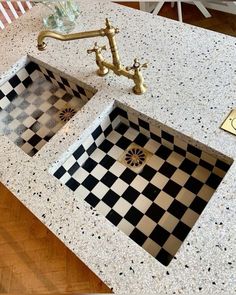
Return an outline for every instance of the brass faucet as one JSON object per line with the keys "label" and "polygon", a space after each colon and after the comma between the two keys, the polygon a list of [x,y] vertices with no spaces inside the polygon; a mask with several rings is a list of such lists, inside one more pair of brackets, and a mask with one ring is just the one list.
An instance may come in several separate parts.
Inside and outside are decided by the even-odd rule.
{"label": "brass faucet", "polygon": [[106,36],[108,39],[111,52],[112,56],[112,63],[108,62],[103,58],[102,53],[103,50],[106,50],[106,46],[100,46],[96,43],[92,49],[86,50],[89,54],[94,52],[96,57],[96,62],[98,66],[97,75],[102,76],[108,74],[109,70],[112,70],[115,74],[119,76],[121,75],[133,80],[135,85],[133,88],[133,92],[136,94],[142,94],[146,92],[146,88],[143,77],[141,72],[141,68],[147,68],[147,63],[141,65],[137,58],[135,58],[133,66],[124,68],[121,64],[116,43],[115,36],[119,31],[119,29],[112,26],[108,19],[106,19],[106,27],[103,29],[92,31],[82,32],[71,34],[63,35],[56,32],[50,31],[43,31],[39,33],[38,38],[38,49],[43,51],[46,47],[46,43],[44,41],[45,38],[48,37],[62,41],[67,41],[87,38],[91,38],[100,36],[102,37]]}

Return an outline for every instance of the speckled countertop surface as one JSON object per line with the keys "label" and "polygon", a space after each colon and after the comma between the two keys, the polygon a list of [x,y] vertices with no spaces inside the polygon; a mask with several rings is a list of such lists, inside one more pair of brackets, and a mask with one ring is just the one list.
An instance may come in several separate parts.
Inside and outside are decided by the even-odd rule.
{"label": "speckled countertop surface", "polygon": [[[149,62],[151,66],[143,72],[148,85],[147,94],[138,97],[131,93],[132,81],[112,75],[102,78],[95,75],[96,65],[93,56],[87,56],[86,50],[92,46],[95,39],[89,39],[64,43],[49,39],[47,51],[39,52],[36,47],[36,37],[41,28],[41,18],[45,13],[45,8],[39,10],[35,8],[0,33],[1,46],[0,51],[0,85],[27,61],[27,56],[47,64],[99,90],[96,94],[73,119],[46,144],[38,154],[32,158],[28,156],[5,137],[0,134],[0,181],[5,185],[54,233],[110,287],[117,293],[194,294],[235,294],[236,290],[235,266],[236,248],[236,200],[236,164],[234,163],[177,254],[168,267],[162,265],[104,218],[98,214],[66,187],[62,186],[58,180],[49,174],[48,170],[83,133],[92,122],[117,100],[122,102],[234,159],[236,158],[236,137],[218,128],[231,109],[236,106],[236,39],[120,6],[104,0],[98,1],[90,0],[88,6],[87,1],[80,0],[81,13],[76,30],[80,31],[98,29],[104,26],[104,20],[107,15],[120,30],[117,40],[122,61],[126,65],[131,65],[134,57],[138,56]],[[106,43],[106,39],[99,38],[98,42],[102,45]],[[109,52],[104,54],[109,59]]]}

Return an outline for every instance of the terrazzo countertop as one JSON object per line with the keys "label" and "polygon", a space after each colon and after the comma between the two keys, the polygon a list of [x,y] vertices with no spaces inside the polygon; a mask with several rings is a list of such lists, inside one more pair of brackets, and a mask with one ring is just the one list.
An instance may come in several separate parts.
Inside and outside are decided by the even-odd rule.
{"label": "terrazzo countertop", "polygon": [[[116,100],[137,110],[234,159],[236,158],[236,137],[223,131],[219,127],[232,108],[236,107],[236,38],[216,33],[123,7],[108,1],[83,0],[79,2],[81,12],[76,31],[92,30],[104,27],[104,18],[109,16],[115,27],[120,27],[120,34],[116,37],[122,62],[126,65],[131,65],[135,56],[150,64],[143,74],[149,89],[144,95],[138,96],[131,93],[132,81],[112,74],[103,78],[96,76],[96,66],[94,56],[88,56],[86,50],[92,47],[95,40],[102,45],[107,43],[106,39],[91,39],[63,43],[48,38],[47,51],[39,52],[36,47],[36,37],[42,28],[41,23],[42,16],[46,14],[46,9],[34,8],[0,33],[1,46],[0,51],[0,85],[27,62],[27,58],[47,64],[95,88],[97,92],[91,100],[32,158],[27,155],[4,135],[0,135],[0,181],[13,192],[20,201],[30,210],[69,248],[83,261],[116,293],[195,294],[235,294],[236,290],[235,266],[236,248],[235,220],[236,208],[236,166],[234,162],[204,211],[168,267],[162,265],[83,201],[71,191],[48,172],[49,168],[54,164],[97,118],[103,116]],[[109,51],[105,55],[109,59]]]}

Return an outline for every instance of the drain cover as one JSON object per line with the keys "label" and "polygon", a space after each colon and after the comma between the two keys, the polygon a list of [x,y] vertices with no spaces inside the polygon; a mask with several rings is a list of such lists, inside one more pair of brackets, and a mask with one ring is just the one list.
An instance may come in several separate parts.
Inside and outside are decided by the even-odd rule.
{"label": "drain cover", "polygon": [[76,111],[72,108],[66,108],[59,113],[59,117],[61,121],[68,122],[76,113]]}
{"label": "drain cover", "polygon": [[119,160],[122,164],[126,166],[132,170],[137,173],[141,172],[144,166],[147,161],[152,155],[150,152],[145,149],[134,143],[132,143],[124,152],[121,156]]}

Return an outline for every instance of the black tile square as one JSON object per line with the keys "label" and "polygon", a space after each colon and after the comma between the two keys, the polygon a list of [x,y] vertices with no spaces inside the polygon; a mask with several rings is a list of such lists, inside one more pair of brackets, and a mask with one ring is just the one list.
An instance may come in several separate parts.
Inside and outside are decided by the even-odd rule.
{"label": "black tile square", "polygon": [[76,85],[78,92],[84,96],[86,96],[86,94],[84,88],[83,88],[78,85]]}
{"label": "black tile square", "polygon": [[69,179],[65,184],[67,186],[73,191],[74,191],[78,188],[80,184],[73,178]]}
{"label": "black tile square", "polygon": [[146,215],[150,218],[157,223],[161,218],[165,212],[165,210],[156,204],[154,202],[148,209],[145,214]]}
{"label": "black tile square", "polygon": [[87,154],[90,156],[94,151],[97,147],[95,143],[93,143],[87,150]]}
{"label": "black tile square", "polygon": [[161,143],[161,137],[160,137],[153,133],[150,133],[150,135],[151,139],[152,139],[157,142],[160,143]]}
{"label": "black tile square", "polygon": [[25,67],[25,68],[29,75],[30,74],[34,72],[34,71],[39,69],[38,65],[33,62],[29,62]]}
{"label": "black tile square", "polygon": [[165,160],[169,157],[172,152],[170,149],[162,145],[161,145],[155,154],[161,158]]}
{"label": "black tile square", "polygon": [[123,123],[120,123],[115,129],[117,132],[123,135],[128,129],[129,127]]}
{"label": "black tile square", "polygon": [[[78,98],[81,98],[81,96],[79,92],[74,90],[75,89],[72,89],[73,95]],[[65,88],[64,85],[62,84],[64,88]],[[61,88],[62,88],[62,87],[61,86]],[[67,89],[65,89],[65,90],[66,90]]]}
{"label": "black tile square", "polygon": [[149,183],[145,188],[142,193],[144,195],[149,199],[152,201],[154,201],[160,192],[160,189],[153,185],[154,184]]}
{"label": "black tile square", "polygon": [[10,100],[9,101],[15,100],[13,99],[16,98],[17,94],[15,90],[10,91],[7,95],[6,93],[6,97]]}
{"label": "black tile square", "polygon": [[188,234],[190,232],[191,228],[182,222],[180,221],[175,228],[172,233],[175,237],[177,237],[179,240],[184,241],[184,240]]}
{"label": "black tile square", "polygon": [[122,195],[122,197],[126,200],[131,204],[133,204],[139,196],[140,194],[137,190],[132,187],[129,186]]}
{"label": "black tile square", "polygon": [[37,118],[38,120],[40,116],[41,117],[43,113],[43,111],[39,110],[35,110],[31,115],[33,118],[37,120]]}
{"label": "black tile square", "polygon": [[92,136],[95,141],[102,133],[103,132],[101,126],[99,126],[92,132]]}
{"label": "black tile square", "polygon": [[58,113],[58,109],[56,107],[52,106],[45,112],[48,114],[52,116]]}
{"label": "black tile square", "polygon": [[122,215],[121,217],[117,212],[112,209],[111,210],[106,216],[106,217],[110,222],[116,226],[119,224],[122,219]]}
{"label": "black tile square", "polygon": [[[34,133],[37,133],[37,130],[38,132],[41,127],[41,124],[37,121],[31,125],[30,128]],[[26,126],[25,129],[27,129]]]}
{"label": "black tile square", "polygon": [[141,176],[147,180],[150,181],[154,176],[157,172],[156,170],[151,167],[147,165],[145,165],[143,169],[139,174]]}
{"label": "black tile square", "polygon": [[126,111],[118,107],[118,111],[119,115],[123,117],[124,118],[128,119],[128,115]]}
{"label": "black tile square", "polygon": [[196,213],[201,214],[207,204],[207,202],[199,197],[197,195],[192,202],[190,206],[190,210],[191,209],[196,212]]}
{"label": "black tile square", "polygon": [[133,142],[127,138],[123,136],[117,141],[116,145],[122,149],[124,150],[128,148],[128,146]]}
{"label": "black tile square", "polygon": [[[58,84],[60,88],[66,91],[65,85],[62,83],[57,81]],[[73,91],[72,89],[73,93],[75,92]],[[75,94],[74,93],[74,95],[75,95]]]}
{"label": "black tile square", "polygon": [[163,249],[161,249],[158,254],[157,253],[156,259],[160,262],[165,266],[168,266],[171,261],[173,257],[172,255]]}
{"label": "black tile square", "polygon": [[102,201],[110,207],[112,208],[120,198],[121,197],[114,192],[115,191],[109,190],[102,199]]}
{"label": "black tile square", "polygon": [[28,88],[33,82],[31,78],[29,77],[26,78],[26,79],[22,81],[22,85],[23,84],[25,88]]}
{"label": "black tile square", "polygon": [[174,136],[162,130],[161,133],[161,137],[166,140],[172,143],[174,143]]}
{"label": "black tile square", "polygon": [[89,175],[82,183],[82,185],[86,188],[91,191],[97,184],[99,182],[96,178],[91,175]]}
{"label": "black tile square", "polygon": [[104,134],[105,138],[106,137],[111,133],[113,129],[112,130],[112,125],[110,125],[105,129]]}
{"label": "black tile square", "polygon": [[23,110],[27,108],[30,104],[30,103],[25,100],[23,100],[21,104],[20,103],[19,108]]}
{"label": "black tile square", "polygon": [[132,232],[129,237],[133,240],[139,245],[142,246],[146,240],[147,238],[147,236],[141,232],[141,231],[136,228],[132,231]]}
{"label": "black tile square", "polygon": [[97,165],[97,162],[90,158],[88,158],[82,166],[82,168],[86,170],[86,171],[90,173]]}
{"label": "black tile square", "polygon": [[32,136],[28,141],[34,148],[42,139],[41,137],[36,134]]}
{"label": "black tile square", "polygon": [[149,131],[150,127],[149,129],[149,123],[139,118],[138,119],[139,125],[145,129]]}
{"label": "black tile square", "polygon": [[66,170],[62,165],[54,174],[55,177],[59,179],[66,173]]}
{"label": "black tile square", "polygon": [[[67,102],[68,102],[72,99],[72,95],[68,93],[65,93],[62,97],[63,100]],[[48,99],[52,99],[50,98],[53,97],[52,102],[50,100],[49,102],[53,104],[59,99],[58,97],[53,95],[54,96],[52,96]]]}
{"label": "black tile square", "polygon": [[124,217],[127,221],[129,221],[132,225],[136,226],[144,215],[144,214],[134,207],[131,207]]}
{"label": "black tile square", "polygon": [[26,127],[22,124],[20,125],[16,128],[14,132],[18,135],[20,135],[24,133],[28,128]]}
{"label": "black tile square", "polygon": [[175,145],[174,146],[174,151],[179,154],[185,157],[186,157],[186,151],[183,149]]}
{"label": "black tile square", "polygon": [[72,176],[80,167],[78,163],[76,161],[68,171],[68,173]]}
{"label": "black tile square", "polygon": [[119,114],[119,108],[115,108],[109,115],[110,120],[112,123]]}
{"label": "black tile square", "polygon": [[62,77],[60,77],[61,80],[63,84],[69,87],[70,87],[70,86],[67,79],[66,79]]}
{"label": "black tile square", "polygon": [[46,71],[49,77],[53,78],[54,80],[55,78],[52,72],[51,71],[46,69]]}
{"label": "black tile square", "polygon": [[111,187],[113,184],[118,178],[118,177],[114,175],[114,174],[109,171],[107,171],[105,175],[102,177],[100,181],[106,185],[106,186]]}
{"label": "black tile square", "polygon": [[139,131],[139,125],[135,124],[134,122],[130,121],[129,124],[130,122],[130,127],[138,131]]}
{"label": "black tile square", "polygon": [[166,242],[170,235],[170,233],[162,227],[159,225],[157,225],[152,232],[149,237],[150,238],[159,245],[162,246],[163,246],[165,242]]}
{"label": "black tile square", "polygon": [[106,139],[104,139],[104,141],[99,145],[99,149],[100,149],[106,153],[108,153],[110,150],[114,145],[114,144]]}
{"label": "black tile square", "polygon": [[0,99],[2,99],[5,95],[0,89]]}
{"label": "black tile square", "polygon": [[169,178],[172,176],[177,169],[176,167],[167,162],[164,162],[162,166],[160,168],[158,172]]}
{"label": "black tile square", "polygon": [[137,175],[137,174],[128,168],[126,168],[120,176],[119,178],[121,179],[128,184],[130,184],[134,179]]}
{"label": "black tile square", "polygon": [[180,169],[187,173],[191,175],[196,168],[197,166],[197,164],[187,159],[184,159],[180,166],[179,165],[179,169]]}
{"label": "black tile square", "polygon": [[181,203],[177,200],[174,200],[171,204],[167,211],[177,218],[180,219],[181,219],[185,212],[186,212],[187,208],[186,206]]}
{"label": "black tile square", "polygon": [[92,207],[96,207],[97,205],[100,201],[101,200],[94,195],[95,194],[90,193],[89,194],[85,199],[85,201],[91,205]]}
{"label": "black tile square", "polygon": [[80,145],[77,150],[73,153],[74,158],[77,160],[82,156],[85,151],[84,147],[81,145]]}
{"label": "black tile square", "polygon": [[17,75],[13,76],[10,80],[9,78],[9,81],[8,81],[13,88],[14,88],[20,84],[21,82],[21,81]]}
{"label": "black tile square", "polygon": [[220,161],[222,160],[217,159],[215,166],[226,172],[227,172],[231,165],[226,163],[227,162]]}
{"label": "black tile square", "polygon": [[139,133],[135,139],[134,140],[135,143],[142,147],[144,147],[147,142],[148,142],[149,138],[144,135],[140,133]]}
{"label": "black tile square", "polygon": [[213,165],[201,159],[200,158],[199,165],[200,165],[210,171],[212,171],[214,167]]}
{"label": "black tile square", "polygon": [[187,181],[184,186],[186,188],[190,191],[196,194],[199,192],[203,185],[203,183],[197,179],[191,176]]}
{"label": "black tile square", "polygon": [[28,113],[27,115],[23,110],[16,118],[18,121],[22,122],[28,117]]}
{"label": "black tile square", "polygon": [[187,151],[196,156],[200,158],[202,153],[202,151],[196,147],[190,144],[188,144],[187,147]]}
{"label": "black tile square", "polygon": [[110,169],[110,167],[117,161],[108,155],[105,155],[103,159],[100,161],[100,166],[101,164],[104,168],[109,169]]}
{"label": "black tile square", "polygon": [[164,185],[163,191],[166,192],[166,193],[174,198],[177,196],[180,191],[182,187],[178,184],[171,180],[169,180],[165,186]]}
{"label": "black tile square", "polygon": [[222,178],[217,175],[213,173],[211,173],[211,174],[208,179],[207,178],[206,184],[214,189],[216,189],[219,185],[222,180]]}

